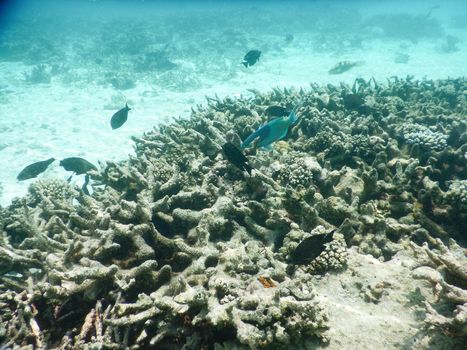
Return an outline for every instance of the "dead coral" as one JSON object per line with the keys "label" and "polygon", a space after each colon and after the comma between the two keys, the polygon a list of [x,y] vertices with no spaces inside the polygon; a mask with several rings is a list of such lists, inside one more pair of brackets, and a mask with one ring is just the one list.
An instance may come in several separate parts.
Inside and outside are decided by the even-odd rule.
{"label": "dead coral", "polygon": [[435,240],[430,240],[430,243],[435,246],[435,250],[430,249],[427,244],[421,247],[412,242],[411,246],[421,266],[415,268],[412,273],[415,278],[425,279],[431,283],[436,301],[435,306],[425,301],[426,313],[425,323],[427,330],[433,334],[440,333],[451,338],[464,338],[467,333],[467,319],[466,315],[467,299],[466,280],[467,282],[467,260],[464,251],[453,241],[450,242],[450,247],[446,246],[439,238]]}
{"label": "dead coral", "polygon": [[[465,99],[466,79],[433,81],[393,77],[385,84],[357,79],[352,86],[312,85],[309,90],[276,89],[264,94],[254,92],[254,97],[235,99],[208,98],[207,106],[194,108],[191,118],[156,127],[135,140],[136,156],[122,162],[103,164],[102,169],[91,174],[95,186],[91,197],[60,182],[36,182],[27,196],[0,210],[0,325],[0,343],[11,347],[28,345],[49,348],[87,348],[91,345],[112,348],[180,347],[199,348],[210,345],[276,349],[306,345],[310,337],[326,341],[327,315],[314,291],[311,273],[324,273],[345,267],[347,246],[358,245],[358,250],[388,261],[411,241],[430,244],[418,254],[425,265],[442,270],[442,279],[430,271],[430,278],[440,299],[455,304],[460,311],[444,313],[432,306],[442,319],[429,308],[434,332],[463,332],[462,315],[465,276],[434,237],[439,237],[447,245],[450,237],[460,237],[465,173]],[[278,149],[267,152],[249,148],[245,153],[255,169],[250,177],[229,166],[221,153],[221,145],[228,140],[237,144],[268,118],[262,113],[270,105],[292,106],[303,100],[298,120]],[[295,269],[288,257],[301,241],[321,227],[327,231],[337,228],[334,239],[323,247],[321,254],[312,263]],[[395,134],[406,121],[437,134],[434,140],[411,143]],[[381,295],[379,286],[372,286],[366,299],[377,303]]]}

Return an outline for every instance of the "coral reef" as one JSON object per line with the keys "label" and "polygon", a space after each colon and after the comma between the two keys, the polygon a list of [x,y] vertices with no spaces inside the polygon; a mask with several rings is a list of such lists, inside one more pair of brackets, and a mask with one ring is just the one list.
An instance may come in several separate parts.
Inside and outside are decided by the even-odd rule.
{"label": "coral reef", "polygon": [[32,68],[31,72],[27,73],[24,73],[24,77],[25,81],[31,84],[50,83],[51,79],[51,71],[49,67],[47,65],[43,64],[38,64]]}
{"label": "coral reef", "polygon": [[451,239],[447,246],[439,239],[429,239],[429,243],[436,249],[429,248],[428,243],[426,243],[421,247],[411,242],[412,248],[420,264],[413,270],[412,274],[415,278],[427,280],[431,284],[436,303],[433,305],[425,301],[426,313],[424,321],[430,336],[433,337],[440,333],[453,338],[460,338],[463,342],[467,341],[467,292],[466,288],[467,276],[467,260],[464,250]]}
{"label": "coral reef", "polygon": [[429,150],[439,151],[445,149],[447,144],[446,142],[447,136],[439,132],[433,131],[426,127],[422,125],[409,124],[405,124],[398,128],[397,127],[397,132],[401,135],[403,139],[407,144],[420,146],[424,152],[426,150],[431,151]]}
{"label": "coral reef", "polygon": [[[212,348],[267,349],[297,348],[330,339],[328,312],[316,287],[316,280],[351,269],[348,251],[370,254],[382,261],[391,261],[398,252],[412,250],[419,260],[413,270],[414,276],[429,280],[448,314],[427,303],[426,331],[457,342],[465,331],[465,257],[451,240],[465,245],[466,142],[466,80],[462,79],[416,81],[409,77],[391,79],[385,84],[357,79],[352,86],[313,85],[307,90],[277,89],[248,98],[210,98],[206,107],[193,108],[191,117],[156,127],[140,137],[133,137],[136,154],[125,161],[101,163],[99,171],[91,171],[93,191],[90,196],[60,180],[41,180],[32,184],[27,196],[0,210],[0,345],[6,348],[29,346],[35,348],[111,348],[208,349]],[[269,105],[291,106],[302,100],[298,121],[270,153],[251,148],[245,153],[254,169],[249,177],[223,158],[220,147],[227,141],[237,144],[266,119],[263,112]],[[304,264],[291,264],[290,256],[304,239],[331,231],[335,233],[316,258]],[[381,303],[389,286],[379,281],[361,289],[361,298],[371,304]]]}
{"label": "coral reef", "polygon": [[[307,274],[319,274],[330,271],[340,270],[346,267],[347,257],[346,247],[347,248],[343,235],[335,234],[331,242],[325,244],[324,250],[314,259],[301,267]],[[299,243],[310,236],[323,234],[327,231],[324,226],[319,225],[309,233],[307,233],[298,229],[292,229],[284,238],[283,245],[278,251],[284,256],[286,260],[290,260],[290,256]]]}
{"label": "coral reef", "polygon": [[284,186],[290,186],[296,188],[299,186],[306,188],[310,187],[315,183],[323,180],[326,175],[321,166],[316,160],[303,154],[299,154],[295,155],[287,153],[283,161],[271,165],[271,167],[277,168],[272,176]]}

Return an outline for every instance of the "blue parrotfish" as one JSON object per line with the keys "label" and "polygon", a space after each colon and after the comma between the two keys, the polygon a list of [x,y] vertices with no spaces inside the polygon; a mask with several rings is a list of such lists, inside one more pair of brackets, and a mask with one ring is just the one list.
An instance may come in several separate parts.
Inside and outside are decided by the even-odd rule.
{"label": "blue parrotfish", "polygon": [[301,106],[303,102],[299,102],[293,109],[288,116],[280,117],[272,120],[262,125],[255,131],[244,140],[242,144],[242,148],[248,147],[255,139],[259,138],[259,141],[257,143],[257,147],[264,149],[270,149],[272,144],[273,143],[282,139],[287,135],[288,130],[290,126],[296,122],[298,118],[296,113]]}

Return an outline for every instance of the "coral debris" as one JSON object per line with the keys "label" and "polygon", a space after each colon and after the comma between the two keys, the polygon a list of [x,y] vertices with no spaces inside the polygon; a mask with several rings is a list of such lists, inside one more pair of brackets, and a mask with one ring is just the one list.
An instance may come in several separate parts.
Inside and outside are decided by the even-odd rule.
{"label": "coral debris", "polygon": [[[466,255],[452,252],[455,238],[460,245],[465,244],[465,205],[467,108],[465,79],[415,81],[409,77],[392,79],[385,85],[358,79],[353,86],[312,85],[309,91],[280,89],[243,99],[208,99],[208,107],[194,109],[190,119],[158,127],[135,139],[136,156],[118,163],[101,164],[101,169],[91,173],[95,188],[91,197],[61,181],[40,180],[31,186],[29,195],[0,210],[0,344],[5,348],[31,347],[53,349],[125,348],[206,349],[214,346],[277,349],[330,338],[326,304],[316,290],[315,274],[337,273],[348,265],[347,248],[371,255],[383,261],[390,261],[396,253],[411,247],[419,262],[413,275],[429,280],[438,296],[456,306],[450,315],[440,313],[427,303],[427,334],[454,338],[465,333]],[[219,150],[226,141],[237,145],[266,119],[262,112],[272,104],[290,106],[301,100],[300,118],[278,149],[267,153],[251,148],[246,155],[256,170],[248,177],[224,160]],[[337,231],[320,256],[308,265],[291,266],[288,256],[314,230]],[[378,304],[389,284],[381,282],[361,292]]]}

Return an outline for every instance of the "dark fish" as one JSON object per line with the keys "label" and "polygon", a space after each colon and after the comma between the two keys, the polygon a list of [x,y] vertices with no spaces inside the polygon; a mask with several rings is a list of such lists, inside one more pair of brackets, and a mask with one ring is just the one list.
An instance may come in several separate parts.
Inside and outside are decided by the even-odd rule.
{"label": "dark fish", "polygon": [[59,164],[65,169],[65,170],[74,172],[77,175],[84,174],[91,170],[97,170],[97,169],[93,164],[82,158],[78,157],[71,157],[61,160]]}
{"label": "dark fish", "polygon": [[340,74],[345,72],[356,66],[363,64],[363,62],[361,61],[342,61],[340,62],[339,62],[332,68],[327,72],[330,74]]}
{"label": "dark fish", "polygon": [[293,35],[289,33],[289,35],[288,33],[285,37],[285,41],[288,45],[289,44],[294,40],[294,36]]}
{"label": "dark fish", "polygon": [[83,184],[82,189],[83,193],[89,196],[90,194],[88,189],[87,186],[89,183],[89,178],[90,180],[89,174],[86,174],[85,176],[85,180]]}
{"label": "dark fish", "polygon": [[430,16],[433,10],[441,8],[440,7],[440,5],[436,5],[431,7],[430,7],[428,12],[425,16],[425,19],[428,19]]}
{"label": "dark fish", "polygon": [[54,162],[55,158],[49,158],[48,160],[36,162],[27,166],[18,174],[17,179],[17,180],[22,181],[27,179],[34,178],[45,171],[52,162]]}
{"label": "dark fish", "polygon": [[116,129],[121,127],[127,120],[128,116],[128,111],[131,110],[128,106],[127,103],[124,108],[121,109],[114,114],[111,119],[111,125],[112,129]]}
{"label": "dark fish", "polygon": [[244,57],[242,63],[245,67],[249,67],[253,65],[259,60],[261,53],[261,51],[257,50],[250,50]]}
{"label": "dark fish", "polygon": [[226,142],[222,147],[225,156],[227,160],[238,168],[243,171],[246,170],[251,176],[251,172],[252,168],[248,163],[248,159],[246,157],[236,146],[229,142]]}
{"label": "dark fish", "polygon": [[289,115],[290,112],[291,111],[281,106],[275,105],[273,105],[266,108],[265,112],[268,117],[281,117]]}
{"label": "dark fish", "polygon": [[291,260],[293,264],[302,264],[313,261],[315,259],[323,252],[325,248],[325,244],[332,241],[335,230],[334,230],[329,233],[325,234],[314,235],[307,238],[302,241],[291,254]]}
{"label": "dark fish", "polygon": [[353,109],[357,108],[365,103],[365,100],[360,96],[356,94],[348,94],[344,96],[343,101],[344,99],[344,104],[347,108],[352,109]]}

